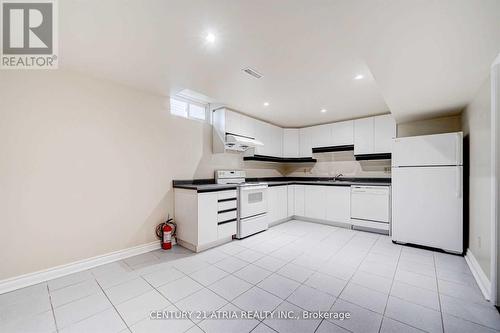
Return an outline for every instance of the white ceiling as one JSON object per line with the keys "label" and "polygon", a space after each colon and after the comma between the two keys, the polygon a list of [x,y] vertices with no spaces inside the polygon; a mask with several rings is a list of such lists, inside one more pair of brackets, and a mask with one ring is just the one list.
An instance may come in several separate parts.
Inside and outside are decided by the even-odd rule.
{"label": "white ceiling", "polygon": [[[59,2],[60,68],[83,71],[93,76],[107,78],[144,90],[164,95],[174,94],[185,88],[200,92],[247,114],[284,126],[300,126],[391,112],[400,121],[458,112],[471,100],[488,75],[490,65],[500,50],[500,0],[368,0],[362,1],[310,0],[66,0]],[[240,70],[250,66],[265,75],[260,79],[254,79]],[[209,31],[217,36],[214,45],[207,45],[204,38]],[[352,80],[356,74],[364,74],[365,80]],[[328,109],[327,113],[319,113],[322,108]],[[271,104],[267,107],[262,106],[265,101]]]}

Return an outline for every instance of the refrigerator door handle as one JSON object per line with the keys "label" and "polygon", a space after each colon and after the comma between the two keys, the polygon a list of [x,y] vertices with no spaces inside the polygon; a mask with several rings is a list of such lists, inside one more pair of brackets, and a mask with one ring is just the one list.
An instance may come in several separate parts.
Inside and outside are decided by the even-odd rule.
{"label": "refrigerator door handle", "polygon": [[455,145],[456,149],[456,165],[461,165],[463,164],[462,149],[461,135],[457,134],[456,135],[456,141]]}
{"label": "refrigerator door handle", "polygon": [[456,170],[456,196],[457,198],[461,198],[462,196],[462,179],[461,175],[462,173],[462,169],[461,167],[457,167]]}

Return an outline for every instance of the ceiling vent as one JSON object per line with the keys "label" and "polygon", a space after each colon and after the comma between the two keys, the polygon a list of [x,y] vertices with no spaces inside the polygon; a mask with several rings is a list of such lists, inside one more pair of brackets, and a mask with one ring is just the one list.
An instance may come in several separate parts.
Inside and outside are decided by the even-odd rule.
{"label": "ceiling vent", "polygon": [[262,78],[264,76],[258,72],[257,71],[253,69],[248,67],[248,68],[243,69],[244,72],[258,79]]}

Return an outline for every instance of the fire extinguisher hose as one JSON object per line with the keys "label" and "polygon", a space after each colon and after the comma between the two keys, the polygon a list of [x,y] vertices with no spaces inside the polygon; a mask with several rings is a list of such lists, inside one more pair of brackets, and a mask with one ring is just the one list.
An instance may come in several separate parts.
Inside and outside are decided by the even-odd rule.
{"label": "fire extinguisher hose", "polygon": [[176,223],[172,220],[174,219],[169,217],[171,216],[168,216],[166,222],[163,222],[157,225],[156,228],[155,233],[156,231],[156,237],[157,235],[158,239],[162,239],[163,237],[163,226],[166,224],[170,224],[173,226],[172,237],[175,237],[177,228]]}
{"label": "fire extinguisher hose", "polygon": [[166,223],[161,223],[157,225],[156,230],[156,235],[158,239],[162,239],[163,231],[162,232],[163,227],[165,224]]}

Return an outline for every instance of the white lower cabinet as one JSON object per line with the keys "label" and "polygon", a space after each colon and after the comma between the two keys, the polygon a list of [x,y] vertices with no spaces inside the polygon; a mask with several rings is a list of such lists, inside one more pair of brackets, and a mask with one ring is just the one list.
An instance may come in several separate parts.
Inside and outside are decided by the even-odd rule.
{"label": "white lower cabinet", "polygon": [[305,186],[301,185],[294,185],[294,215],[299,216],[305,216]]}
{"label": "white lower cabinet", "polygon": [[287,184],[282,186],[274,186],[268,188],[268,219],[269,223],[272,223],[284,219],[288,216],[288,193]]}
{"label": "white lower cabinet", "polygon": [[[177,224],[177,237],[179,244],[197,252],[230,240],[237,230],[237,211],[236,190],[223,191],[204,193],[198,193],[194,190],[182,189],[175,189],[175,217]],[[266,222],[271,223],[295,216],[327,221],[345,223],[351,223],[351,188],[347,186],[307,185],[295,184],[289,185],[272,186],[268,188],[268,213]]]}
{"label": "white lower cabinet", "polygon": [[317,219],[326,219],[326,205],[327,203],[326,198],[327,186],[304,185],[305,191],[305,217]]}
{"label": "white lower cabinet", "polygon": [[177,241],[183,246],[197,252],[222,243],[231,239],[232,235],[236,234],[237,197],[236,190],[221,191],[215,192],[199,193],[195,190],[176,188],[174,194],[175,214],[175,218],[177,225]]}
{"label": "white lower cabinet", "polygon": [[235,221],[218,225],[217,231],[218,237],[218,239],[221,239],[231,237],[237,233],[237,222]]}
{"label": "white lower cabinet", "polygon": [[[293,215],[322,220],[345,223],[350,223],[350,206],[351,192],[349,186],[330,186],[308,185],[291,185],[288,193],[293,193],[294,197],[292,201],[294,205],[292,212],[289,207],[289,216]],[[291,201],[289,196],[289,205]]]}
{"label": "white lower cabinet", "polygon": [[[197,239],[196,244],[208,244],[217,241],[218,237],[218,220],[219,218],[217,208],[214,209],[214,207],[218,207],[218,198],[217,193],[212,192],[210,193],[198,193],[198,206],[197,215],[198,235]],[[181,233],[178,233],[179,237],[181,237],[183,227],[180,224],[178,229]],[[180,222],[176,218],[177,223]]]}
{"label": "white lower cabinet", "polygon": [[295,201],[294,203],[295,197],[295,185],[288,185],[287,188],[287,217],[290,217],[296,214],[293,212],[295,211],[294,206],[295,208]]}
{"label": "white lower cabinet", "polygon": [[326,190],[326,220],[337,222],[350,223],[351,192],[351,188],[348,186],[328,186]]}

